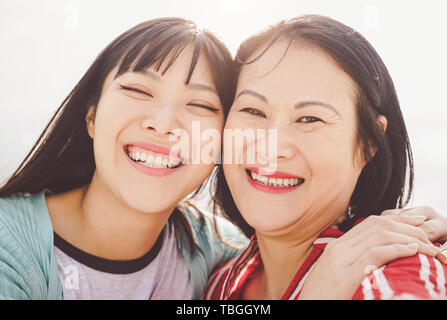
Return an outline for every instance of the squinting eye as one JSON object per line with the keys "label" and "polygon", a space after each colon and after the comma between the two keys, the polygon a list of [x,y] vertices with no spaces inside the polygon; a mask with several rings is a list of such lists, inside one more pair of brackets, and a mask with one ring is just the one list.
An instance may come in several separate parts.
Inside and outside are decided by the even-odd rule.
{"label": "squinting eye", "polygon": [[321,119],[313,116],[304,116],[300,118],[295,122],[306,123],[312,123],[320,121],[323,122]]}
{"label": "squinting eye", "polygon": [[143,90],[132,87],[125,86],[120,84],[121,89],[128,91],[130,91],[145,95],[150,97],[154,97],[149,93],[144,91]]}
{"label": "squinting eye", "polygon": [[259,116],[265,118],[266,118],[266,115],[261,111],[257,109],[249,107],[247,107],[242,109],[241,108],[240,112],[245,112],[251,114],[255,116]]}
{"label": "squinting eye", "polygon": [[219,109],[212,107],[207,105],[194,103],[191,103],[186,105],[191,106],[197,107],[211,111],[215,113],[219,112]]}

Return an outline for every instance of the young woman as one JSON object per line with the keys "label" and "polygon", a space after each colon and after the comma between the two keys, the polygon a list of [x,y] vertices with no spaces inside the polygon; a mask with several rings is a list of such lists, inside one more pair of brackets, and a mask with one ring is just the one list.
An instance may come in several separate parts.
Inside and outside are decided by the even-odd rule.
{"label": "young woman", "polygon": [[[165,18],[145,22],[119,36],[98,57],[56,113],[37,143],[19,168],[0,190],[0,298],[20,299],[181,299],[200,298],[212,269],[238,254],[248,242],[237,229],[224,221],[218,221],[221,236],[232,241],[234,247],[220,241],[209,219],[199,214],[190,203],[180,201],[199,188],[214,167],[212,163],[192,163],[193,152],[171,154],[172,140],[179,128],[193,137],[193,123],[201,123],[199,135],[209,129],[220,132],[234,96],[234,86],[231,72],[232,60],[228,50],[210,32],[197,30],[192,22],[176,18]],[[190,150],[200,150],[202,141],[190,140]],[[427,221],[443,229],[447,225],[435,218]],[[422,223],[421,218],[408,219],[406,224]],[[220,149],[220,140],[214,149]]]}
{"label": "young woman", "polygon": [[[393,83],[383,62],[369,43],[354,30],[329,18],[318,16],[304,16],[299,18],[282,22],[247,40],[240,46],[236,59],[238,78],[236,97],[226,122],[225,130],[275,129],[277,134],[277,154],[268,160],[276,165],[272,173],[268,164],[247,163],[251,142],[244,143],[244,163],[223,164],[223,169],[217,173],[216,201],[227,216],[251,237],[250,246],[239,256],[220,267],[211,278],[204,299],[281,299],[314,298],[396,299],[403,298],[446,299],[447,267],[434,258],[437,250],[426,245],[422,236],[416,241],[420,232],[414,225],[402,224],[399,215],[387,221],[388,229],[377,223],[379,218],[367,216],[394,207],[402,208],[408,201],[412,191],[413,166],[409,141]],[[400,258],[381,268],[363,262],[382,259],[392,254]],[[223,154],[233,153],[225,139]],[[343,264],[330,263],[340,255],[344,256]],[[409,192],[404,191],[408,170],[409,174]],[[318,273],[318,281],[305,279]],[[398,235],[394,232],[399,224],[403,229]],[[354,224],[365,217],[366,221]],[[415,256],[418,246],[421,253]]]}
{"label": "young woman", "polygon": [[[191,133],[193,121],[199,121],[201,130],[213,129],[221,132],[234,92],[233,80],[227,70],[232,66],[232,58],[226,47],[208,31],[199,31],[192,22],[178,18],[165,18],[145,22],[120,35],[98,57],[61,106],[34,147],[20,167],[0,190],[0,297],[16,299],[180,299],[199,298],[211,271],[239,251],[219,241],[213,232],[210,221],[197,214],[191,206],[179,202],[198,188],[213,170],[213,164],[192,164],[186,153],[169,154],[175,128]],[[231,235],[234,243],[245,244],[245,240],[232,225],[221,225],[222,236]],[[198,141],[191,141],[190,150],[201,149]]]}

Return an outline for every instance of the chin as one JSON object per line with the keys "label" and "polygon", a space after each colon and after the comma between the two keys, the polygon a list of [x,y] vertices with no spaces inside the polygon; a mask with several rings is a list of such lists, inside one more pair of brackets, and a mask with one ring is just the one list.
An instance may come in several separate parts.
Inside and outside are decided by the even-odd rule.
{"label": "chin", "polygon": [[125,203],[131,208],[137,211],[147,213],[156,213],[163,212],[172,208],[173,203],[177,204],[176,199],[169,200],[166,196],[167,192],[161,193],[159,189],[158,192],[125,192],[122,196]]}
{"label": "chin", "polygon": [[169,206],[168,203],[164,203],[156,202],[149,200],[144,201],[138,200],[134,200],[136,201],[129,201],[128,203],[129,207],[130,207],[137,211],[149,214],[156,213],[164,212],[167,210],[172,209],[172,206]]}
{"label": "chin", "polygon": [[272,211],[266,212],[258,212],[253,216],[244,216],[244,218],[250,226],[254,228],[257,232],[264,233],[279,232],[277,231],[285,230],[296,222],[297,218],[293,219],[289,216],[285,217],[278,216],[277,211],[272,209]]}

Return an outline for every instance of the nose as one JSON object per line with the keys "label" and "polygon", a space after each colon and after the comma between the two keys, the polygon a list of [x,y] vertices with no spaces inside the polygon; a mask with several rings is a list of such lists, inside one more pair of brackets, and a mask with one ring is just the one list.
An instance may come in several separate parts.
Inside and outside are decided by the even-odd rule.
{"label": "nose", "polygon": [[277,161],[284,161],[289,160],[294,158],[296,154],[296,147],[289,143],[281,142],[282,143],[278,143],[277,156]]}
{"label": "nose", "polygon": [[143,120],[142,125],[143,129],[151,131],[156,135],[161,136],[165,136],[174,135],[174,130],[178,128],[177,120],[176,119],[176,115],[173,109],[169,107],[165,106],[155,112],[149,115]]}
{"label": "nose", "polygon": [[285,162],[293,159],[297,156],[298,150],[296,141],[294,141],[293,136],[287,127],[282,127],[276,126],[269,128],[269,134],[267,144],[268,155],[267,153],[265,160],[272,165],[275,165],[276,163]]}
{"label": "nose", "polygon": [[298,151],[297,148],[297,144],[288,128],[279,128],[277,134],[277,161],[284,161],[292,159],[295,157]]}
{"label": "nose", "polygon": [[299,141],[297,141],[297,137],[294,133],[294,123],[287,117],[283,118],[279,116],[272,124],[277,130],[277,161],[287,161],[292,159],[296,157],[299,152]]}

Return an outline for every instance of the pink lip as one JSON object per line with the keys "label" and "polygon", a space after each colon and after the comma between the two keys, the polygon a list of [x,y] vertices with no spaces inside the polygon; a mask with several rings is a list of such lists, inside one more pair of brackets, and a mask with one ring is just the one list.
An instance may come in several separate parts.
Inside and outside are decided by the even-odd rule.
{"label": "pink lip", "polygon": [[[250,175],[246,173],[249,183],[256,189],[264,192],[278,194],[291,192],[297,189],[297,188],[301,186],[301,184],[298,185],[293,187],[275,187],[266,185],[252,179]],[[276,178],[284,178],[288,179],[292,178],[296,178],[300,179],[301,178],[286,173],[280,172],[276,172],[275,174],[269,175],[269,177]],[[250,168],[247,170],[249,170],[257,174],[259,173],[259,170],[254,170],[258,168]]]}
{"label": "pink lip", "polygon": [[[302,179],[301,177],[295,176],[284,172],[276,171],[274,171],[276,172],[270,175],[263,173],[262,174],[262,175],[271,177],[271,178],[290,179]],[[246,169],[253,172],[256,174],[260,174],[261,169],[256,167],[251,167]]]}
{"label": "pink lip", "polygon": [[170,155],[170,149],[165,147],[156,145],[149,143],[143,142],[145,143],[135,143],[129,144],[124,147],[124,152],[126,157],[132,166],[144,174],[148,175],[157,176],[164,176],[168,174],[172,173],[182,168],[183,164],[178,167],[173,169],[163,168],[154,168],[148,167],[139,163],[137,163],[130,159],[127,153],[127,147],[131,145],[136,147],[157,153],[168,155]]}

